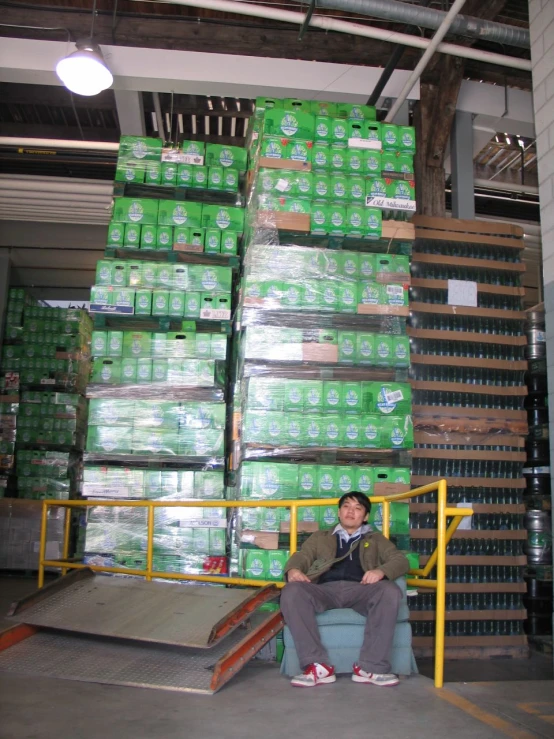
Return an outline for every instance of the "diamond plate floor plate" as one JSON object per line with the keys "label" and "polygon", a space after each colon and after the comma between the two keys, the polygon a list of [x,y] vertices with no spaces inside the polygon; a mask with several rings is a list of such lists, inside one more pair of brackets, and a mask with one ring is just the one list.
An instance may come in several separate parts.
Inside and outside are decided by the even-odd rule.
{"label": "diamond plate floor plate", "polygon": [[255,589],[227,589],[199,587],[95,576],[53,593],[43,600],[17,613],[12,618],[16,622],[73,632],[146,641],[152,643],[201,648],[206,648],[211,645],[211,635],[215,626],[256,593]]}
{"label": "diamond plate floor plate", "polygon": [[215,663],[248,633],[241,627],[210,650],[147,645],[139,642],[125,642],[49,632],[40,632],[0,653],[0,673],[20,674],[80,681],[210,694],[214,692],[210,687]]}

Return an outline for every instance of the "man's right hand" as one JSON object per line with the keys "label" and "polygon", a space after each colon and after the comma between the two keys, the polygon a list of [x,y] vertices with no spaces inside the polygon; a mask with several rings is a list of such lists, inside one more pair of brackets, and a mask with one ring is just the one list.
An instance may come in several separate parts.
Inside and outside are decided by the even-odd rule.
{"label": "man's right hand", "polygon": [[287,580],[290,584],[290,582],[311,582],[309,578],[300,570],[296,568],[292,568],[287,573]]}

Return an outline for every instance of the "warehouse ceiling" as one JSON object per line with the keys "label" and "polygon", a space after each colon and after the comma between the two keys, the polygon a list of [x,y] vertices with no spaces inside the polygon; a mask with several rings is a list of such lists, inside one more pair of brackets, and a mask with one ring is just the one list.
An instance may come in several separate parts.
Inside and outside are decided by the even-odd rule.
{"label": "warehouse ceiling", "polygon": [[[326,88],[340,95],[342,82],[346,90],[350,72],[367,67],[366,86],[358,78],[356,92],[369,96],[394,47],[391,43],[307,27],[303,33],[293,24],[165,2],[138,2],[134,0],[95,0],[94,39],[104,47],[167,49],[167,71],[171,77],[174,51],[233,55],[246,61],[250,57],[343,65],[344,73],[331,71],[330,81],[317,96],[324,99]],[[113,88],[91,98],[80,97],[55,84],[35,84],[44,81],[39,74],[21,81],[0,81],[0,136],[112,142],[138,124],[146,135],[162,135],[169,140],[193,139],[242,145],[247,121],[252,112],[254,93],[246,97],[173,93],[138,80],[129,99]],[[503,128],[501,107],[508,109],[508,95],[531,90],[531,73],[466,58],[463,65],[466,85],[482,83],[483,88],[497,88],[501,102],[480,129],[474,154],[475,175],[481,187],[477,188],[476,209],[479,215],[538,221],[536,155],[531,129]],[[71,42],[90,34],[93,0],[36,0],[32,3],[15,0],[0,0],[1,11],[0,36],[54,42]],[[114,152],[76,151],[52,147],[47,152],[0,145],[0,171],[10,176],[55,177],[105,181],[113,180],[115,164]],[[463,13],[528,31],[528,0],[467,0]],[[327,7],[333,2],[316,2],[314,15],[431,39],[434,30]],[[529,59],[529,49],[448,34],[444,41],[519,59]],[[291,0],[265,0],[254,5],[306,14],[311,3]],[[423,51],[406,47],[395,73],[400,76],[415,67]],[[435,10],[448,10],[452,2],[415,0],[406,5],[426,5]],[[441,66],[432,63],[424,76],[430,83],[437,81]],[[297,80],[293,68],[283,66],[287,71],[281,85],[294,87]],[[163,132],[159,131],[153,92],[158,88]],[[384,109],[390,106],[386,88],[378,103]],[[29,265],[21,263],[19,278],[24,283]],[[40,278],[39,270],[34,270],[33,281]],[[395,87],[401,87],[405,78],[401,76]],[[0,218],[14,217],[3,210]],[[207,89],[198,83],[195,93]],[[499,190],[505,182],[510,191]],[[100,220],[107,219],[107,210]]]}

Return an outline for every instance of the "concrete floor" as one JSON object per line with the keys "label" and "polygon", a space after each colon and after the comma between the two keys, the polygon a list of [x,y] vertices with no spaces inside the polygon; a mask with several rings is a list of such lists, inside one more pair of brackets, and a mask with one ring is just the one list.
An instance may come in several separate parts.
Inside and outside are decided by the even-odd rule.
{"label": "concrete floor", "polygon": [[[551,680],[499,682],[449,682],[443,690],[436,690],[428,677],[418,676],[403,680],[397,688],[389,689],[353,684],[347,676],[341,676],[335,684],[304,691],[291,688],[274,664],[253,661],[214,697],[200,695],[0,674],[0,739],[50,739],[74,735],[82,739],[183,739],[253,739],[288,736],[316,739],[340,736],[346,739],[367,739],[369,735],[398,739],[424,732],[427,738],[468,739],[497,739],[508,736],[514,739],[553,738],[554,734],[554,689]],[[35,589],[35,580],[0,579],[0,619],[10,602]],[[481,679],[485,679],[490,662],[480,663]],[[0,629],[10,624],[0,621]]]}

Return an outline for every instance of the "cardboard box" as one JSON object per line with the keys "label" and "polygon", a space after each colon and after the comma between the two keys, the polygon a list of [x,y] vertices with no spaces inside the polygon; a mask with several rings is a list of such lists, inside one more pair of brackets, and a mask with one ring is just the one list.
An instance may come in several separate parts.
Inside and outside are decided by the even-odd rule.
{"label": "cardboard box", "polygon": [[188,201],[162,200],[159,203],[158,225],[163,226],[175,226],[202,227],[202,213],[203,209],[202,204]]}
{"label": "cardboard box", "polygon": [[122,223],[131,223],[143,225],[155,225],[158,220],[158,200],[134,198],[119,197],[114,200],[113,220]]}
{"label": "cardboard box", "polygon": [[315,118],[312,114],[299,112],[290,112],[274,108],[266,110],[263,123],[263,135],[284,136],[289,139],[293,138],[296,139],[313,140],[315,131]]}
{"label": "cardboard box", "polygon": [[124,135],[120,137],[119,157],[123,159],[132,159],[144,161],[161,161],[163,143],[161,138],[153,138]]}
{"label": "cardboard box", "polygon": [[202,223],[193,225],[201,225],[205,228],[218,228],[222,230],[230,230],[238,233],[242,233],[244,229],[244,209],[227,206],[223,206],[205,205],[202,214]]}
{"label": "cardboard box", "polygon": [[239,147],[208,143],[206,146],[206,165],[209,167],[214,167],[230,168],[241,171],[245,171],[247,163],[247,153],[246,149]]}

